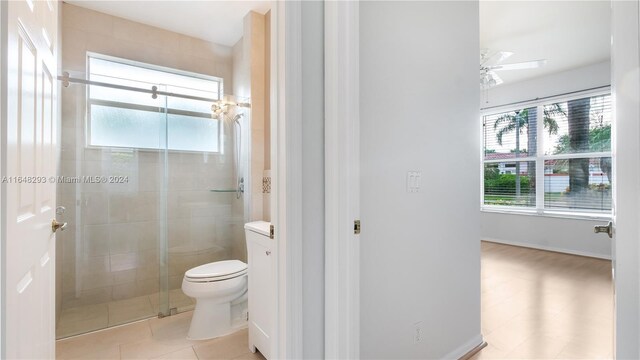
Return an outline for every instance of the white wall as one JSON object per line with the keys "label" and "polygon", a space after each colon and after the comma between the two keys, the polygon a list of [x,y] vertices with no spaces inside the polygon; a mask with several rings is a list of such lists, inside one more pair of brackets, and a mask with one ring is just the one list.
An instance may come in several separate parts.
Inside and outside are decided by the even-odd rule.
{"label": "white wall", "polygon": [[592,226],[606,224],[606,220],[599,221],[582,219],[571,219],[529,215],[505,214],[501,213],[481,212],[481,229],[482,239],[496,242],[575,254],[603,258],[610,258],[611,250],[611,241],[606,235],[594,234]]}
{"label": "white wall", "polygon": [[[479,10],[477,1],[435,2],[360,2],[361,222],[361,301],[360,358],[411,359],[458,358],[482,341],[480,330],[480,228],[478,207],[479,189],[479,162],[478,109],[477,62],[479,47]],[[407,170],[421,171],[424,175],[438,168],[443,177],[424,179],[420,193],[407,193]],[[414,344],[414,323],[422,321],[422,342]]]}
{"label": "white wall", "polygon": [[303,244],[303,354],[304,359],[324,359],[324,197],[324,60],[324,5],[322,1],[306,1],[301,4],[302,12],[302,133],[303,152],[302,157],[303,196],[302,200]]}
{"label": "white wall", "polygon": [[615,231],[614,242],[614,272],[616,316],[615,342],[616,346],[615,355],[616,359],[640,359],[640,248],[638,240],[640,236],[640,154],[640,71],[639,41],[640,21],[639,17],[640,3],[636,0],[631,1],[613,1],[613,11],[612,78],[615,119],[613,127],[613,142],[617,150],[613,158],[613,176],[617,186],[613,189],[616,207],[614,214]]}
{"label": "white wall", "polygon": [[536,78],[511,84],[500,85],[488,90],[488,95],[483,92],[480,102],[480,108],[504,105],[514,102],[530,100],[543,97],[551,96],[603,86],[611,85],[611,68],[609,60],[604,62],[598,63],[546,76]]}
{"label": "white wall", "polygon": [[[608,237],[593,233],[593,226],[604,224],[606,220],[588,220],[566,219],[528,215],[505,214],[481,212],[481,230],[482,239],[517,245],[603,258],[611,258],[611,244]],[[493,88],[488,93],[488,104],[484,93],[481,97],[481,107],[496,106],[593,88],[610,85],[611,79],[611,63],[607,61],[547,76]]]}

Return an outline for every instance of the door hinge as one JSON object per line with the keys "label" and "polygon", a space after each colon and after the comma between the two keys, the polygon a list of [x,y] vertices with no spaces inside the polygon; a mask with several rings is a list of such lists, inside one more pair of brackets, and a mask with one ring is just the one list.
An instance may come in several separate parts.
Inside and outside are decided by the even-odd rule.
{"label": "door hinge", "polygon": [[360,220],[354,220],[354,234],[360,234],[361,230],[361,225]]}
{"label": "door hinge", "polygon": [[270,225],[269,235],[270,239],[274,239],[275,233],[275,229],[273,224]]}

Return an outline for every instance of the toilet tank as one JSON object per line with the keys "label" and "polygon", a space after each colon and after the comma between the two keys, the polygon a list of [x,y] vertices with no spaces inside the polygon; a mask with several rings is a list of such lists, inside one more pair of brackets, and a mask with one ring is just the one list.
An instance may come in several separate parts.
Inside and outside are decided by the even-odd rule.
{"label": "toilet tank", "polygon": [[269,238],[270,233],[270,229],[271,223],[264,221],[253,221],[255,222],[246,223],[244,227],[246,235],[246,240],[249,241],[251,236],[252,240],[257,237],[265,237]]}

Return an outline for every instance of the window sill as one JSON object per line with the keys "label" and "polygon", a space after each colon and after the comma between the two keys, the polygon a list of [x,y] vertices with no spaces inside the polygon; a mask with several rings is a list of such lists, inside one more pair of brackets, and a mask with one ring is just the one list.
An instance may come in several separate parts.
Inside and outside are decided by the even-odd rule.
{"label": "window sill", "polygon": [[137,152],[160,153],[164,152],[171,153],[175,153],[194,154],[198,155],[203,154],[210,156],[223,155],[220,151],[212,151],[186,150],[168,149],[146,148],[125,147],[113,146],[89,145],[85,145],[83,149],[90,150],[105,151],[128,152]]}
{"label": "window sill", "polygon": [[611,214],[602,213],[582,212],[560,211],[547,210],[545,211],[539,211],[535,209],[517,208],[491,207],[492,206],[481,206],[480,212],[505,214],[510,215],[522,215],[543,217],[582,220],[605,221],[611,220],[612,216]]}

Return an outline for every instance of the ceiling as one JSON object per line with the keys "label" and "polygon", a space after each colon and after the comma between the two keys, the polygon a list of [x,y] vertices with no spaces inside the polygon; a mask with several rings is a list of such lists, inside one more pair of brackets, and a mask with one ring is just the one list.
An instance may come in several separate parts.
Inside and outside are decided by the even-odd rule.
{"label": "ceiling", "polygon": [[486,48],[495,51],[509,51],[515,54],[503,62],[505,64],[531,60],[548,59],[547,64],[538,69],[514,70],[497,72],[507,85],[511,83],[605,61],[610,60],[610,1],[492,1],[480,0],[480,48]]}
{"label": "ceiling", "polygon": [[236,0],[232,1],[124,1],[64,0],[68,3],[137,22],[161,28],[223,45],[232,46],[243,36],[243,18],[251,10],[264,14],[269,10],[270,4],[269,0],[255,1]]}
{"label": "ceiling", "polygon": [[[610,1],[585,0],[581,1],[500,1],[480,0],[480,47],[496,51],[501,50],[515,53],[503,63],[510,63],[541,59],[548,59],[547,64],[537,69],[502,71],[498,73],[506,84],[546,75],[578,67],[610,60]],[[233,46],[243,35],[243,17],[251,10],[264,14],[269,10],[270,1],[248,1],[242,0],[220,1],[135,1],[65,0],[75,5],[224,45]]]}

